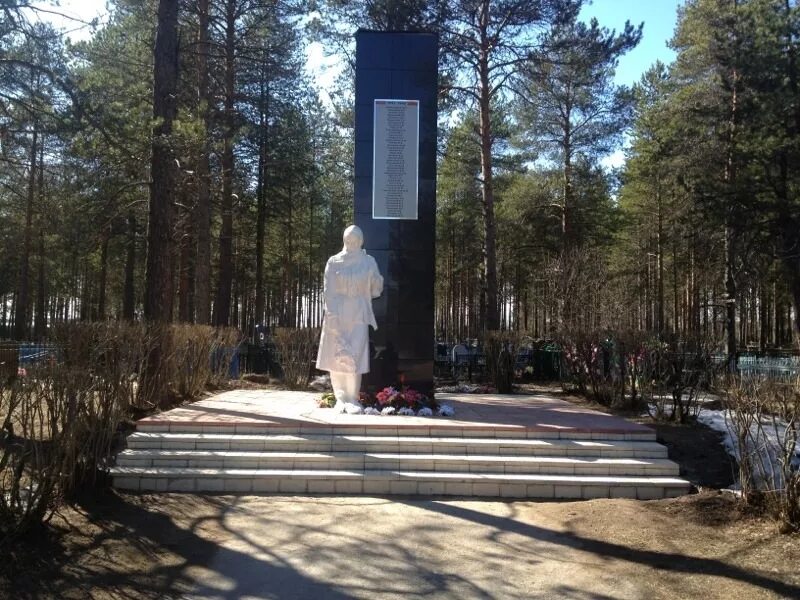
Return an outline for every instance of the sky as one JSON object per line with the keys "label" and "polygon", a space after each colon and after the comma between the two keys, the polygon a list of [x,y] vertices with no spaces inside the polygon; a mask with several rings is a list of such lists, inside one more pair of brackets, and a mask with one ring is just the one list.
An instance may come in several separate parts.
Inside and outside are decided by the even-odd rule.
{"label": "sky", "polygon": [[106,0],[57,0],[57,6],[53,6],[53,0],[33,0],[32,5],[41,9],[41,11],[34,11],[36,15],[43,20],[48,20],[57,27],[63,29],[73,41],[88,39],[92,34],[92,28],[88,25],[94,18],[101,22],[108,13],[106,6]]}
{"label": "sky", "polygon": [[581,14],[585,19],[596,18],[601,26],[621,31],[627,19],[635,26],[644,23],[642,40],[636,48],[620,59],[616,75],[616,81],[621,84],[630,85],[639,81],[642,74],[658,59],[667,64],[674,60],[675,54],[667,45],[673,34],[676,23],[678,5],[682,4],[681,0],[595,0],[592,4],[584,7]]}
{"label": "sky", "polygon": [[[601,25],[610,29],[622,30],[627,19],[635,25],[644,22],[643,39],[636,48],[620,60],[616,76],[617,82],[629,85],[636,82],[652,63],[659,59],[666,63],[671,62],[674,57],[672,50],[668,48],[667,43],[672,36],[676,20],[677,7],[682,0],[595,0],[582,9],[582,16],[587,19],[595,17]],[[106,14],[106,0],[60,0],[58,8],[53,9],[43,0],[36,3],[43,7],[87,21]],[[78,22],[53,17],[56,22],[67,29],[74,40],[86,38],[91,35],[91,29]],[[319,47],[309,50],[310,62],[317,63],[323,59]]]}
{"label": "sky", "polygon": [[[627,19],[634,25],[644,23],[643,36],[638,46],[620,59],[615,78],[618,84],[631,85],[637,82],[645,71],[658,59],[669,65],[676,54],[667,46],[675,27],[678,7],[683,0],[593,0],[583,8],[581,15],[585,20],[596,18],[601,26],[621,31]],[[46,0],[40,0],[37,4],[49,10],[54,10],[86,22],[98,17],[101,23],[106,12],[106,0],[60,0],[58,8],[52,8]],[[329,89],[336,72],[335,59],[325,57],[322,47],[318,44],[310,44],[307,50],[307,69],[316,79],[320,90]],[[91,37],[91,28],[77,21],[41,13],[42,18],[47,18],[68,31],[73,41]],[[602,161],[606,166],[613,167],[621,165],[625,158],[621,149]]]}

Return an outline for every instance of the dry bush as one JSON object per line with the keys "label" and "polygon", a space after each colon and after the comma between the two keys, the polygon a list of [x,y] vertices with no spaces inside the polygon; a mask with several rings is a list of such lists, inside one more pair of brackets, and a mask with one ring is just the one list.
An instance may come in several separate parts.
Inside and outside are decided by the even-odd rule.
{"label": "dry bush", "polygon": [[215,328],[210,353],[212,358],[210,374],[207,387],[217,388],[221,386],[229,377],[231,365],[235,352],[242,342],[244,338],[240,331],[234,328]]}
{"label": "dry bush", "polygon": [[169,408],[173,402],[173,394],[171,390],[171,384],[175,379],[173,372],[176,364],[173,358],[173,328],[166,324],[155,323],[147,325],[147,338],[146,349],[143,357],[142,368],[137,377],[137,392],[135,408],[139,411],[150,411],[156,408]]}
{"label": "dry bush", "polygon": [[643,346],[640,360],[641,368],[640,393],[648,408],[652,417],[657,420],[670,420],[683,424],[688,422],[697,415],[703,392],[709,389],[713,382],[715,369],[712,358],[712,344],[706,338],[695,337],[684,339],[674,339],[666,342],[652,341]]}
{"label": "dry bush", "polygon": [[53,376],[61,372],[71,371],[91,374],[104,383],[114,382],[113,388],[105,391],[105,395],[115,395],[119,403],[126,407],[135,406],[140,395],[140,385],[146,365],[146,358],[151,347],[156,343],[152,333],[145,325],[110,322],[106,323],[68,323],[56,325],[52,330],[51,341],[57,352],[55,361],[33,368],[39,375],[52,372]]}
{"label": "dry bush", "polygon": [[176,394],[184,398],[196,397],[204,391],[211,376],[211,355],[216,330],[209,326],[200,326],[182,325],[172,327],[173,341],[170,360],[173,364],[171,368],[173,372],[172,385]]}
{"label": "dry bush", "polygon": [[614,352],[613,336],[607,332],[567,331],[560,336],[560,342],[563,352],[562,385],[569,391],[574,391],[590,397],[598,403],[609,406],[619,403],[619,398],[624,398],[625,383],[621,373],[619,356]]}
{"label": "dry bush", "polygon": [[142,369],[137,380],[140,384],[136,400],[136,408],[147,411],[157,407],[166,409],[181,401],[196,398],[207,389],[218,389],[227,378],[234,354],[242,340],[241,334],[234,328],[214,328],[206,326],[181,324],[171,325],[151,324],[147,328],[143,338],[145,352]]}
{"label": "dry bush", "polygon": [[640,386],[643,369],[643,350],[647,341],[647,335],[639,331],[624,331],[616,334],[617,359],[614,364],[613,377],[615,391],[614,396],[614,405],[630,410],[639,409],[643,403],[640,393]]}
{"label": "dry bush", "polygon": [[60,499],[61,490],[68,475],[62,473],[65,452],[60,451],[70,445],[61,436],[61,421],[53,406],[49,406],[40,401],[38,392],[41,385],[35,381],[18,379],[0,381],[0,417],[2,421],[0,432],[0,547],[51,516]]}
{"label": "dry bush", "polygon": [[19,351],[17,343],[1,344],[0,347],[0,380],[7,381],[17,376],[18,366],[18,359]]}
{"label": "dry bush", "polygon": [[47,519],[60,504],[82,486],[94,484],[98,474],[106,470],[120,434],[120,425],[135,410],[150,408],[179,393],[193,398],[209,386],[218,385],[228,372],[231,358],[241,338],[235,330],[189,326],[141,325],[108,322],[94,324],[78,323],[59,325],[53,330],[52,345],[56,350],[51,360],[28,366],[24,377],[0,378],[0,546]]}
{"label": "dry bush", "polygon": [[588,397],[590,371],[593,363],[593,352],[594,339],[590,335],[577,331],[575,332],[563,332],[558,339],[562,352],[561,384],[565,391],[576,392]]}
{"label": "dry bush", "polygon": [[142,326],[115,324],[71,324],[57,327],[53,333],[53,341],[58,349],[58,357],[53,360],[29,366],[25,376],[1,385],[0,394],[0,516],[3,538],[13,538],[48,518],[59,504],[82,486],[93,484],[98,472],[106,467],[112,452],[120,423],[127,417],[131,399],[135,397],[135,381],[142,368],[146,345]]}
{"label": "dry bush", "polygon": [[725,402],[738,450],[739,474],[742,496],[745,502],[751,505],[763,505],[779,519],[783,531],[800,531],[800,457],[797,444],[800,439],[800,378],[790,383],[773,381],[762,377],[730,377],[728,381]]}
{"label": "dry bush", "polygon": [[520,337],[518,333],[507,331],[488,331],[484,343],[484,348],[487,372],[491,384],[502,394],[510,394],[513,390],[516,358],[520,345]]}
{"label": "dry bush", "polygon": [[282,369],[285,386],[290,390],[306,388],[310,377],[310,368],[319,339],[320,333],[320,328],[276,328],[273,338],[278,355],[278,360]]}
{"label": "dry bush", "polygon": [[172,390],[179,398],[195,398],[208,388],[218,388],[227,377],[235,350],[241,342],[241,336],[237,329],[229,328],[213,328],[209,326],[193,325],[173,325],[170,329],[172,338],[170,359],[171,383]]}
{"label": "dry bush", "polygon": [[105,467],[119,423],[129,415],[132,404],[138,397],[138,382],[142,380],[148,350],[152,345],[152,339],[146,327],[141,324],[109,323],[63,325],[54,331],[53,341],[63,355],[63,360],[50,362],[35,369],[29,376],[51,383],[42,393],[45,400],[55,406],[77,401],[78,428],[74,433],[79,436],[81,445],[75,457],[76,465],[72,486],[76,486],[95,476],[97,470]]}
{"label": "dry bush", "polygon": [[644,404],[648,406],[654,419],[671,419],[683,424],[696,415],[701,394],[713,382],[714,368],[711,356],[711,345],[703,339],[677,339],[667,342],[649,339],[643,333],[598,331],[588,332],[578,330],[564,332],[559,339],[562,350],[562,385],[565,390],[581,393],[604,405],[633,410]]}

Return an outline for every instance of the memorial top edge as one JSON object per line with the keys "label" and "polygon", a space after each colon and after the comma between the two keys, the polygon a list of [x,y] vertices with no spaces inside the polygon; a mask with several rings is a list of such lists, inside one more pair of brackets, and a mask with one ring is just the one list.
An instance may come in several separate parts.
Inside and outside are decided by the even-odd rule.
{"label": "memorial top edge", "polygon": [[426,35],[433,36],[438,38],[439,36],[438,32],[434,31],[421,29],[401,30],[378,30],[363,28],[359,28],[354,35],[358,36],[364,34],[392,34],[396,35],[400,34],[419,35]]}

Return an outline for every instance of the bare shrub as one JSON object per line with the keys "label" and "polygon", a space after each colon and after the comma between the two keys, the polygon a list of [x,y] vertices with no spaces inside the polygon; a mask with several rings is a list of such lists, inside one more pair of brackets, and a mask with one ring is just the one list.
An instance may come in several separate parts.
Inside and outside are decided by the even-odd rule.
{"label": "bare shrub", "polygon": [[227,379],[234,353],[241,342],[241,336],[237,329],[229,328],[213,328],[209,326],[193,325],[175,325],[171,327],[172,343],[172,353],[170,357],[172,390],[175,395],[182,398],[196,398],[209,387],[217,388]]}
{"label": "bare shrub", "polygon": [[159,323],[147,324],[147,338],[146,351],[143,357],[142,368],[139,374],[136,401],[136,408],[142,411],[148,411],[157,407],[162,408],[169,408],[173,402],[170,384],[175,379],[172,372],[175,366],[173,358],[173,330],[170,325]]}
{"label": "bare shrub", "polygon": [[508,394],[513,391],[516,357],[520,344],[520,337],[516,332],[502,331],[489,331],[487,335],[484,344],[487,371],[491,384],[502,394]]}
{"label": "bare shrub", "polygon": [[0,414],[2,418],[2,428],[0,432],[0,547],[42,521],[47,520],[58,503],[62,480],[67,476],[62,474],[63,452],[58,452],[60,422],[51,407],[40,402],[37,392],[41,385],[34,381],[17,379],[0,382]]}
{"label": "bare shrub", "polygon": [[179,393],[192,397],[227,376],[231,358],[240,339],[236,330],[187,326],[139,325],[108,322],[92,324],[74,323],[55,326],[52,335],[54,359],[29,366],[24,376],[0,378],[0,546],[49,518],[57,507],[83,486],[95,484],[97,478],[108,466],[120,434],[120,424],[135,410],[150,408]]}
{"label": "bare shrub", "polygon": [[129,416],[132,403],[137,397],[137,382],[141,380],[146,363],[147,352],[152,343],[148,330],[142,324],[106,323],[61,325],[54,330],[53,340],[62,354],[62,359],[40,365],[30,372],[29,376],[41,384],[38,393],[46,405],[56,412],[67,406],[62,429],[71,431],[76,445],[67,493],[83,483],[93,483],[96,473],[106,467],[119,423]]}
{"label": "bare shrub", "polygon": [[641,367],[640,392],[653,418],[657,420],[669,420],[684,424],[696,417],[703,394],[712,384],[714,377],[714,366],[711,354],[712,345],[704,338],[697,337],[684,339],[678,338],[668,341],[654,340],[643,345],[640,361]]}
{"label": "bare shrub", "polygon": [[800,531],[800,457],[798,447],[800,436],[800,378],[790,383],[778,382],[759,377],[730,377],[728,381],[725,402],[738,451],[739,476],[743,500],[750,505],[763,505],[779,519],[783,532]]}
{"label": "bare shrub", "polygon": [[640,387],[643,365],[642,359],[644,354],[642,350],[646,343],[646,333],[635,331],[624,331],[616,335],[616,357],[612,370],[612,380],[614,384],[614,405],[630,410],[639,409],[643,403],[640,394]]}
{"label": "bare shrub", "polygon": [[560,337],[562,352],[562,385],[566,391],[578,392],[606,406],[634,410],[643,404],[648,406],[655,419],[669,419],[684,423],[696,415],[701,394],[712,384],[714,369],[709,344],[703,339],[676,339],[668,341],[649,339],[641,332],[583,331],[566,331]]}
{"label": "bare shrub", "polygon": [[284,383],[289,390],[302,389],[307,386],[310,376],[310,368],[318,342],[320,333],[319,328],[276,328],[274,335],[274,341],[283,373]]}
{"label": "bare shrub", "polygon": [[1,344],[0,347],[0,380],[6,382],[16,377],[18,370],[18,357],[19,351],[17,343]]}
{"label": "bare shrub", "polygon": [[624,358],[615,347],[614,336],[608,332],[593,332],[574,331],[564,333],[561,337],[561,344],[563,352],[563,366],[562,373],[567,376],[562,378],[562,384],[566,389],[579,392],[606,406],[623,404],[625,397],[625,373]]}
{"label": "bare shrub", "polygon": [[240,331],[234,328],[215,328],[210,350],[210,354],[212,358],[210,376],[206,387],[219,388],[229,377],[232,362],[237,349],[244,339]]}
{"label": "bare shrub", "polygon": [[594,361],[594,340],[592,336],[580,331],[563,333],[559,338],[559,342],[562,349],[562,371],[561,383],[565,391],[577,392],[583,395],[588,395],[590,374]]}
{"label": "bare shrub", "polygon": [[207,389],[218,389],[227,378],[234,355],[242,340],[240,332],[233,328],[213,328],[208,326],[179,324],[173,325],[149,324],[143,335],[144,354],[143,367],[138,375],[139,387],[135,406],[140,410],[148,410],[158,407],[166,409],[181,401],[196,398]]}
{"label": "bare shrub", "polygon": [[134,397],[136,373],[142,368],[145,346],[141,326],[110,324],[70,324],[57,327],[52,334],[59,356],[54,360],[33,365],[26,369],[26,375],[0,386],[0,413],[2,420],[0,439],[0,523],[5,537],[12,538],[48,518],[59,504],[82,486],[94,484],[98,473],[106,467],[113,449],[119,425],[128,415],[130,399]]}
{"label": "bare shrub", "polygon": [[671,396],[665,390],[665,382],[669,379],[671,371],[670,364],[666,358],[668,351],[666,345],[656,340],[651,340],[642,346],[638,358],[640,376],[638,388],[642,400],[652,418],[659,421],[664,421],[672,419]]}
{"label": "bare shrub", "polygon": [[210,378],[211,368],[211,352],[214,336],[214,329],[209,326],[200,326],[182,325],[172,327],[172,353],[169,358],[173,365],[172,387],[175,394],[184,398],[191,398],[200,395],[205,389]]}

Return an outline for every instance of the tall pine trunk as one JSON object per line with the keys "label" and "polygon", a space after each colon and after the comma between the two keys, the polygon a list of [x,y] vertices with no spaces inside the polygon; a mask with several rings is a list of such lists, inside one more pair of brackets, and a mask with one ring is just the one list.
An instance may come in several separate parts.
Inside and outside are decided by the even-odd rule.
{"label": "tall pine trunk", "polygon": [[[791,160],[787,151],[783,149],[780,159],[780,195],[779,202],[780,210],[779,221],[780,225],[779,234],[782,264],[794,309],[794,337],[795,345],[800,351],[800,216],[790,196],[790,185],[789,180]],[[797,99],[800,94],[800,82],[798,82],[798,67],[796,35],[788,25],[785,37],[787,52],[787,70],[786,77],[792,98]],[[793,113],[789,115],[786,121],[786,138],[795,141],[800,135],[800,102],[795,100]],[[789,0],[784,0],[784,9],[786,23],[791,24],[792,6]],[[796,168],[797,153],[793,159]]]}
{"label": "tall pine trunk", "polygon": [[[178,256],[179,266],[178,289],[178,318],[181,323],[194,323],[194,291],[195,269],[195,241],[193,217],[193,211],[184,214],[180,221],[179,233],[180,239]],[[191,199],[184,194],[188,203]]]}
{"label": "tall pine trunk", "polygon": [[38,138],[38,122],[34,122],[32,131],[29,169],[28,186],[26,201],[25,224],[23,234],[23,246],[21,255],[14,327],[14,339],[21,340],[27,336],[29,319],[28,309],[30,302],[30,260],[32,241],[32,224],[36,186]]}
{"label": "tall pine trunk", "polygon": [[178,70],[178,37],[177,32],[178,10],[178,0],[160,0],[158,7],[158,24],[154,54],[154,78],[153,111],[156,124],[153,130],[147,262],[144,315],[147,320],[159,322],[169,322],[172,316],[173,298],[173,264],[172,238],[173,214],[172,203],[176,189],[176,160],[170,141],[176,109]]}
{"label": "tall pine trunk", "polygon": [[[38,261],[37,292],[34,321],[34,337],[41,340],[45,335],[47,327],[47,292],[45,258],[45,242],[44,238],[45,234],[44,215],[39,218],[38,229]],[[44,185],[44,136],[39,146],[38,183],[38,191],[40,202],[44,201],[45,186]]]}
{"label": "tall pine trunk", "polygon": [[660,181],[657,185],[657,208],[658,212],[657,216],[658,220],[657,227],[657,246],[656,250],[657,258],[657,275],[658,279],[657,286],[657,311],[656,315],[657,329],[660,338],[664,335],[665,329],[665,317],[664,264],[663,219],[662,192],[661,192]]}
{"label": "tall pine trunk", "polygon": [[100,268],[98,286],[98,297],[97,320],[102,322],[106,317],[107,280],[108,264],[108,250],[111,233],[108,228],[102,233],[101,244]]}
{"label": "tall pine trunk", "polygon": [[224,131],[223,150],[221,162],[222,172],[221,225],[219,240],[219,268],[217,292],[214,310],[214,324],[218,326],[226,326],[230,323],[231,300],[233,277],[233,177],[235,167],[233,148],[234,123],[235,65],[235,40],[236,0],[227,0],[226,7],[225,34],[225,68]]}
{"label": "tall pine trunk", "polygon": [[122,314],[123,318],[128,321],[133,321],[135,313],[135,272],[136,250],[136,217],[134,212],[130,211],[127,218],[127,225],[128,231],[126,245],[126,255],[124,271],[123,306]]}
{"label": "tall pine trunk", "polygon": [[46,279],[44,231],[43,226],[40,226],[39,234],[38,263],[37,292],[34,337],[37,339],[41,339],[45,336],[47,328],[47,292]]}
{"label": "tall pine trunk", "polygon": [[254,324],[261,324],[264,318],[265,301],[264,278],[264,255],[266,220],[267,153],[268,133],[268,90],[266,83],[262,80],[260,92],[261,92],[260,128],[259,141],[259,159],[257,179],[256,251],[255,290],[255,299]]}
{"label": "tall pine trunk", "polygon": [[489,0],[483,0],[481,4],[480,26],[481,42],[479,61],[480,96],[479,101],[479,119],[482,188],[482,204],[484,227],[484,263],[485,305],[484,326],[485,330],[497,330],[499,326],[498,297],[496,256],[496,233],[492,163],[491,98],[491,87],[489,79],[489,54],[491,50],[491,42],[488,37],[489,17]]}
{"label": "tall pine trunk", "polygon": [[154,83],[153,106],[155,121],[152,144],[150,202],[148,221],[148,240],[144,302],[144,318],[154,324],[151,330],[154,340],[147,358],[146,374],[139,389],[141,404],[158,404],[164,408],[169,406],[168,384],[163,366],[165,359],[171,352],[171,338],[166,329],[172,318],[174,293],[173,209],[172,203],[176,193],[177,175],[176,157],[171,145],[171,134],[177,106],[178,56],[178,0],[158,0],[158,23],[154,53]]}
{"label": "tall pine trunk", "polygon": [[196,322],[202,324],[210,324],[211,312],[211,191],[210,166],[210,144],[209,140],[211,127],[208,61],[209,47],[208,41],[209,33],[209,0],[198,0],[199,24],[197,61],[198,65],[198,100],[204,126],[202,144],[197,158],[196,171],[197,196],[194,211],[195,221],[194,225],[197,244],[195,267],[195,304]]}
{"label": "tall pine trunk", "polygon": [[735,373],[738,367],[738,358],[736,322],[736,295],[737,291],[735,262],[737,254],[737,240],[735,204],[737,200],[736,180],[737,176],[735,150],[737,121],[738,117],[737,94],[737,85],[738,75],[735,68],[732,73],[733,85],[731,95],[729,131],[725,177],[726,191],[728,195],[726,209],[726,223],[724,233],[725,266],[724,271],[725,299],[725,323],[728,372]]}

